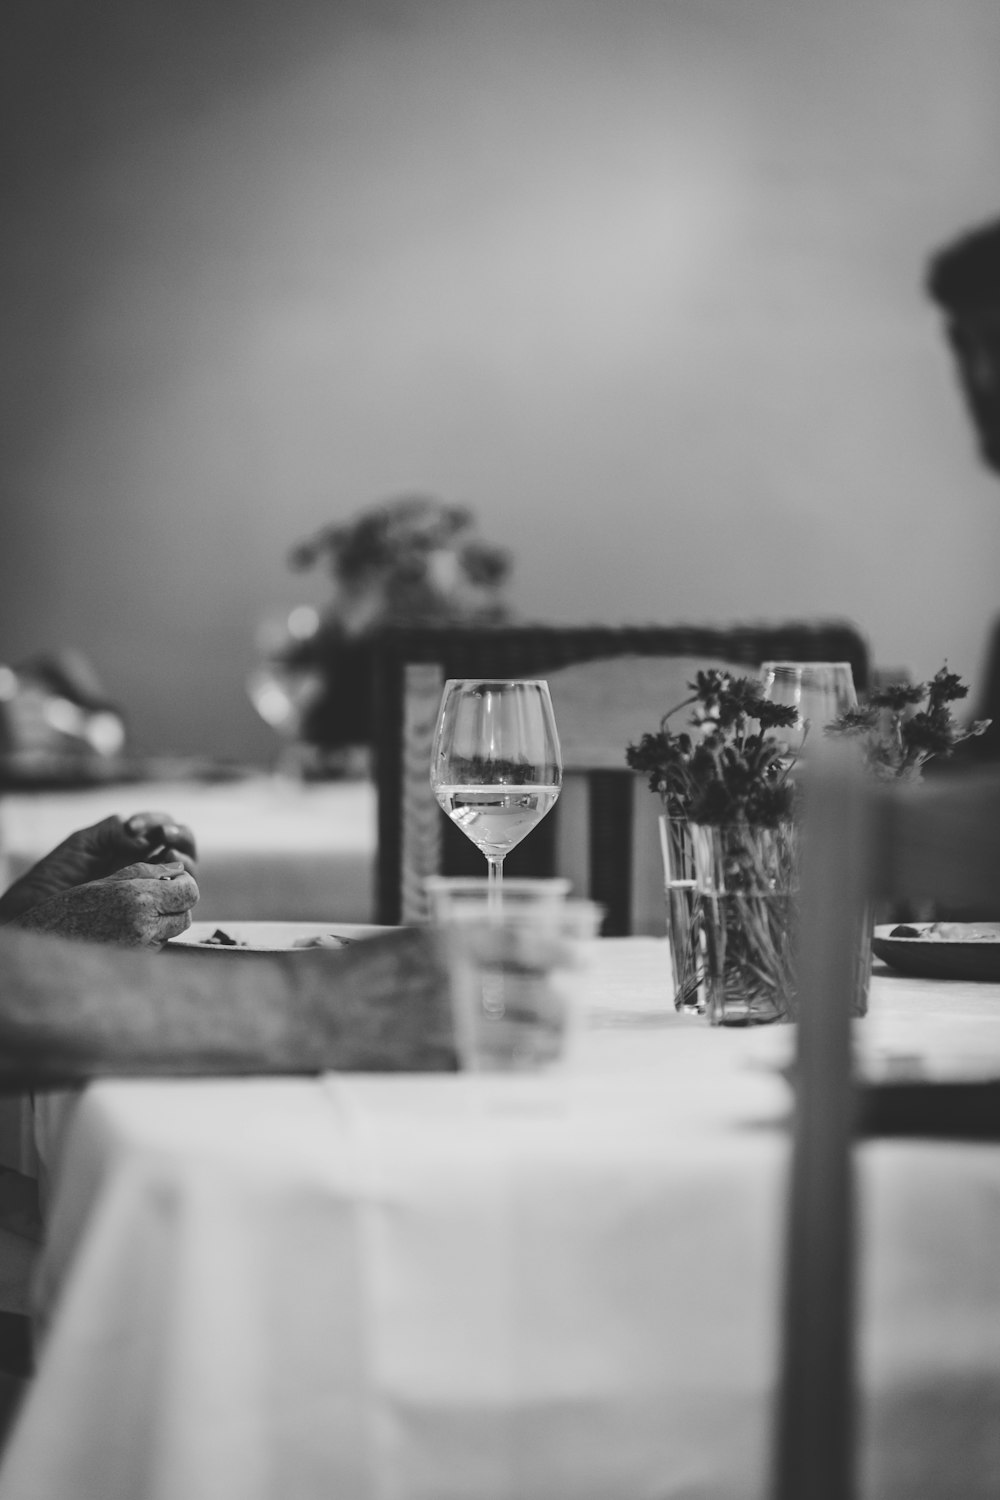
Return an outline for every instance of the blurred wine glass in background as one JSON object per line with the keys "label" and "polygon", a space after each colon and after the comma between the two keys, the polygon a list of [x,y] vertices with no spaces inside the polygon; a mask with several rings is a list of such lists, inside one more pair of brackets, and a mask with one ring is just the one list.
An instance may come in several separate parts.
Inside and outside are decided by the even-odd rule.
{"label": "blurred wine glass in background", "polygon": [[323,686],[316,674],[289,663],[289,644],[309,639],[319,627],[319,614],[312,606],[299,606],[286,615],[268,615],[261,621],[256,633],[256,643],[260,658],[259,664],[247,675],[246,688],[250,701],[261,718],[276,734],[279,742],[271,772],[281,779],[300,780],[304,770],[304,748],[301,736],[305,714]]}
{"label": "blurred wine glass in background", "polygon": [[824,728],[848,709],[858,705],[851,664],[847,662],[815,662],[767,661],[762,664],[760,674],[764,695],[769,701],[795,708],[797,718],[792,734],[797,738],[797,749],[801,751],[811,733],[814,737],[822,733]]}

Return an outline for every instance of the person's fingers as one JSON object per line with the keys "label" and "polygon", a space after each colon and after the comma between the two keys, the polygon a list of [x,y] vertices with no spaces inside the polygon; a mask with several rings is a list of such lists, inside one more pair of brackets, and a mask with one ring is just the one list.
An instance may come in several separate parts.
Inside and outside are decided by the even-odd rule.
{"label": "person's fingers", "polygon": [[189,908],[177,913],[167,913],[162,916],[158,925],[158,930],[161,941],[165,942],[180,935],[191,926],[192,920]]}
{"label": "person's fingers", "polygon": [[17,918],[33,907],[66,890],[104,878],[113,870],[128,863],[145,851],[126,833],[121,818],[113,815],[96,823],[75,831],[22,875],[0,899],[0,921]]}
{"label": "person's fingers", "polygon": [[145,825],[132,826],[115,813],[70,835],[51,857],[59,859],[67,877],[65,884],[80,883],[84,881],[104,878],[138,859],[148,858],[153,851],[163,846],[164,841],[159,835],[160,820],[155,823],[155,835]]}
{"label": "person's fingers", "polygon": [[156,908],[161,914],[173,914],[190,911],[198,901],[200,893],[196,880],[186,872],[166,882],[156,881],[152,883],[150,898],[155,902]]}
{"label": "person's fingers", "polygon": [[91,844],[101,844],[114,840],[120,840],[125,827],[123,820],[118,814],[111,814],[94,823],[74,831],[65,842],[85,842]]}
{"label": "person's fingers", "polygon": [[[124,930],[130,939],[147,946],[157,947],[190,926],[190,913],[199,898],[197,882],[181,868],[172,878],[164,878],[160,875],[140,876],[124,881],[111,879],[103,884],[121,891],[125,904]],[[156,869],[150,866],[140,868]]]}
{"label": "person's fingers", "polygon": [[151,830],[161,827],[166,823],[172,821],[171,815],[167,812],[160,810],[145,810],[131,814],[124,825],[128,833],[136,837],[147,838]]}
{"label": "person's fingers", "polygon": [[149,848],[176,850],[194,861],[197,857],[197,848],[192,830],[186,825],[179,822],[168,813],[160,811],[145,811],[132,814],[124,825],[126,832]]}
{"label": "person's fingers", "polygon": [[153,912],[175,912],[189,909],[196,904],[200,894],[196,880],[180,863],[169,865],[158,865],[151,863],[138,863],[115,872],[107,878],[107,883],[129,885],[137,901]]}
{"label": "person's fingers", "polygon": [[167,820],[160,827],[159,831],[165,846],[178,851],[192,859],[197,859],[197,848],[193,832],[187,825],[171,820]]}
{"label": "person's fingers", "polygon": [[186,872],[183,864],[179,861],[168,864],[163,864],[152,861],[137,861],[112,872],[105,878],[110,881],[129,881],[140,880],[165,882],[176,878]]}
{"label": "person's fingers", "polygon": [[122,819],[115,814],[74,831],[53,851],[54,855],[69,852],[93,860],[97,860],[122,847],[135,848],[135,843],[127,833]]}
{"label": "person's fingers", "polygon": [[90,941],[157,948],[189,925],[191,911],[199,897],[197,882],[181,865],[169,866],[137,864],[129,876],[123,872],[63,890],[31,906],[14,918],[20,927]]}
{"label": "person's fingers", "polygon": [[151,855],[147,862],[153,865],[168,864],[181,864],[191,875],[196,876],[197,872],[196,861],[181,850],[171,847],[164,847],[163,849]]}

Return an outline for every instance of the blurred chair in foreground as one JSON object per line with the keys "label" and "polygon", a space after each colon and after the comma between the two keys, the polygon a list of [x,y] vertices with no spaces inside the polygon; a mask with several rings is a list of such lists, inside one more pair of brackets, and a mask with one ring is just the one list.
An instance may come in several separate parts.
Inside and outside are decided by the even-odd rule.
{"label": "blurred chair in foreground", "polygon": [[625,763],[625,748],[686,696],[686,684],[700,666],[725,666],[744,675],[755,675],[764,659],[849,660],[859,689],[868,686],[869,659],[865,642],[853,626],[841,622],[725,627],[598,627],[517,626],[464,631],[429,629],[383,634],[375,657],[373,682],[378,803],[378,921],[391,924],[421,920],[424,914],[422,880],[431,873],[482,875],[482,859],[474,845],[440,813],[428,783],[431,742],[441,692],[446,678],[548,678],[568,776],[556,807],[504,863],[510,876],[571,875],[577,894],[599,901],[606,909],[605,935],[664,931],[662,871],[657,840],[656,801]]}
{"label": "blurred chair in foreground", "polygon": [[919,1135],[1000,1141],[1000,1082],[857,1081],[855,1074],[850,1015],[859,936],[869,900],[929,896],[956,906],[988,903],[1000,915],[1000,776],[980,772],[909,788],[866,778],[845,747],[831,747],[807,785],[799,931],[801,1003],[794,1074],[795,1102],[775,1449],[774,1500],[852,1500],[856,1493],[856,1234],[852,1147],[857,1135]]}

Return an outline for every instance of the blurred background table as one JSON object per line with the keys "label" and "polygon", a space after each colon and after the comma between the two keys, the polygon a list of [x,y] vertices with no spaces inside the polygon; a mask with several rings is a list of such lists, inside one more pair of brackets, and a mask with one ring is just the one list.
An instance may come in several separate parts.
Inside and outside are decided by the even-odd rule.
{"label": "blurred background table", "polygon": [[198,920],[301,920],[367,922],[373,920],[376,843],[376,790],[363,778],[316,782],[261,775],[219,782],[153,781],[72,790],[9,792],[0,797],[0,877],[9,882],[71,832],[117,811],[124,816],[141,809],[164,810],[191,827],[198,843],[200,900],[196,913]]}
{"label": "blurred background table", "polygon": [[[541,1075],[333,1076],[308,1080],[102,1082],[43,1103],[35,1118],[40,1155],[54,1173],[46,1244],[35,1292],[42,1339],[38,1374],[0,1472],[1,1500],[73,1493],[75,1500],[217,1500],[217,1496],[429,1500],[737,1500],[764,1500],[777,1327],[789,1093],[778,1066],[789,1054],[792,1028],[719,1031],[668,1010],[666,942],[602,939],[578,1001],[584,1026],[564,1064]],[[861,1146],[865,1498],[993,1500],[1000,1458],[1000,1258],[1000,1149],[897,1139]],[[877,973],[863,1036],[871,1049],[972,1057],[1000,1067],[1000,986],[920,982]]]}

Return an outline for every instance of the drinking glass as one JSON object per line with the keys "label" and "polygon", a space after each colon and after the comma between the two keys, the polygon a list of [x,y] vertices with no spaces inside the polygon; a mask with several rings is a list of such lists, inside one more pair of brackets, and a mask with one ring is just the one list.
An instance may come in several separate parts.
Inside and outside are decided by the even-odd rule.
{"label": "drinking glass", "polygon": [[856,706],[857,700],[851,666],[849,662],[815,662],[769,661],[762,664],[760,672],[764,695],[768,700],[795,708],[797,716],[795,730],[800,736],[800,749],[811,729],[819,733],[831,722],[848,709]]}
{"label": "drinking glass", "polygon": [[429,877],[427,884],[447,963],[460,1067],[473,1071],[533,1070],[557,1061],[574,1042],[587,1004],[589,962],[604,910],[593,901],[568,899],[569,880],[506,879],[500,910],[492,903],[488,879]]}
{"label": "drinking glass", "polygon": [[294,610],[288,616],[266,615],[255,632],[259,661],[246,677],[246,690],[254,709],[279,738],[279,750],[272,769],[277,781],[299,781],[303,768],[303,745],[301,733],[305,715],[320,693],[322,684],[316,672],[293,665],[288,659],[289,648],[294,642],[306,639],[318,627],[318,618],[311,608],[304,606]]}
{"label": "drinking glass", "polygon": [[433,742],[430,776],[432,789],[442,809],[486,856],[491,893],[498,898],[504,857],[549,812],[559,794],[562,776],[560,749],[548,686],[544,680],[450,679],[445,685]]}

